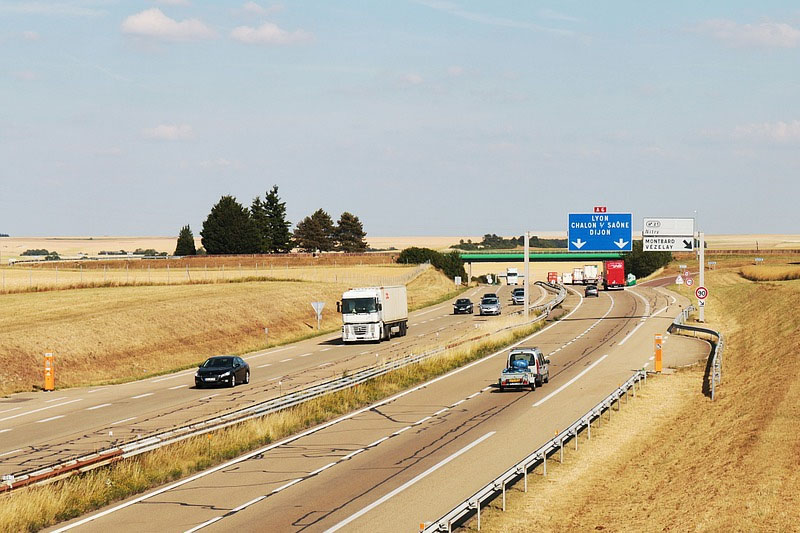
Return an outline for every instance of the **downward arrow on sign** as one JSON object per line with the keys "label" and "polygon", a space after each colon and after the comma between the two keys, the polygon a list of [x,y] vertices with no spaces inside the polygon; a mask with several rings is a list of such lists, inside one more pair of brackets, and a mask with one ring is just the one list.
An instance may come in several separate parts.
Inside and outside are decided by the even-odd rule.
{"label": "downward arrow on sign", "polygon": [[685,249],[690,250],[692,249],[692,243],[689,241],[685,239],[683,241],[685,248]]}
{"label": "downward arrow on sign", "polygon": [[581,249],[586,243],[587,242],[583,241],[579,238],[575,241],[572,241],[572,243],[577,249]]}
{"label": "downward arrow on sign", "polygon": [[614,244],[618,246],[621,249],[625,247],[628,243],[628,241],[624,241],[621,237],[618,241],[614,241]]}

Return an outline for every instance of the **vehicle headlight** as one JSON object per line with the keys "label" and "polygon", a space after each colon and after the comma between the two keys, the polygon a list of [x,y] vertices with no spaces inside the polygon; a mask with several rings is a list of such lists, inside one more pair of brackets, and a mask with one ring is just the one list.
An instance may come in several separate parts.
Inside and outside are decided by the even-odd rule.
{"label": "vehicle headlight", "polygon": [[200,376],[200,375],[199,371],[196,371],[195,376],[197,378],[201,377]]}
{"label": "vehicle headlight", "polygon": [[223,377],[227,377],[230,376],[231,372],[232,371],[227,371],[217,376],[221,378]]}

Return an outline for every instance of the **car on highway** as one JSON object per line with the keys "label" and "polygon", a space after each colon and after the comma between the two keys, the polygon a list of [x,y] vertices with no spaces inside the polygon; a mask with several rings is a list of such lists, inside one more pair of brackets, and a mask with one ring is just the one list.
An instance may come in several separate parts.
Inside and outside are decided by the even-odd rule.
{"label": "car on highway", "polygon": [[524,305],[524,288],[516,288],[512,290],[512,303],[516,305]]}
{"label": "car on highway", "polygon": [[495,297],[485,297],[480,301],[479,312],[480,316],[487,315],[501,315],[501,307],[499,299]]}
{"label": "car on highway", "polygon": [[238,383],[249,383],[250,379],[250,369],[249,364],[239,357],[226,355],[224,356],[216,356],[209,358],[202,364],[198,368],[195,374],[195,384],[196,388],[202,388],[207,385],[217,385],[222,384],[233,388]]}
{"label": "car on highway", "polygon": [[474,307],[473,303],[470,299],[466,298],[459,298],[453,305],[454,309],[453,310],[454,314],[459,314],[463,313],[470,314],[474,313]]}
{"label": "car on highway", "polygon": [[585,289],[585,297],[591,297],[589,296],[599,297],[598,287],[596,285],[592,284],[593,285],[587,285]]}

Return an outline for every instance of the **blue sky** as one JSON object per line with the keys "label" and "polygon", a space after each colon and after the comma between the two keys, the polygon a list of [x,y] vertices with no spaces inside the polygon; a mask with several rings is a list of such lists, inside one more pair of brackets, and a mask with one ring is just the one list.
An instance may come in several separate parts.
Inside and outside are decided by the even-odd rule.
{"label": "blue sky", "polygon": [[708,233],[799,233],[800,211],[795,205],[800,189],[800,6],[792,2],[565,2],[441,0],[246,2],[181,1],[0,1],[0,231],[17,235],[173,235],[188,222],[198,235],[203,219],[222,194],[232,194],[246,205],[277,183],[293,223],[321,207],[336,217],[345,209],[359,215],[371,235],[460,235],[565,230],[567,214],[606,204],[610,211],[632,212],[637,230],[644,216],[694,216]]}

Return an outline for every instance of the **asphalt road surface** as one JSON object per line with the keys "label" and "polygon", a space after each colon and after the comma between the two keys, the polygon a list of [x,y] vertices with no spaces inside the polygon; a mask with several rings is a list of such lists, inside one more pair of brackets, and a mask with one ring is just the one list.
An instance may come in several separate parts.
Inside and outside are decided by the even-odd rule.
{"label": "asphalt road surface", "polygon": [[[651,365],[654,333],[664,333],[672,320],[688,302],[659,288],[644,287],[601,293],[598,298],[582,299],[582,290],[572,292],[564,306],[569,314],[521,343],[540,347],[552,360],[550,383],[533,391],[498,391],[494,385],[505,362],[506,349],[387,400],[186,479],[61,526],[79,531],[357,531],[418,531],[419,524],[434,520],[573,422],[638,369]],[[708,348],[701,343],[687,347],[681,343],[681,350],[696,349],[695,358]],[[665,347],[668,355],[673,344],[668,337]]]}
{"label": "asphalt road surface", "polygon": [[[408,335],[378,344],[342,344],[339,334],[331,334],[244,356],[251,367],[251,383],[233,388],[199,389],[194,388],[194,368],[171,374],[118,385],[15,394],[0,400],[0,475],[32,471],[58,461],[72,459],[110,446],[122,444],[139,437],[202,420],[251,405],[340,376],[346,370],[350,371],[489,331],[496,318],[453,314],[451,301],[410,313]],[[510,287],[474,288],[463,295],[477,302],[484,292],[498,290],[506,314],[522,307],[509,305]],[[541,302],[553,297],[538,287],[531,287],[531,303]]]}

